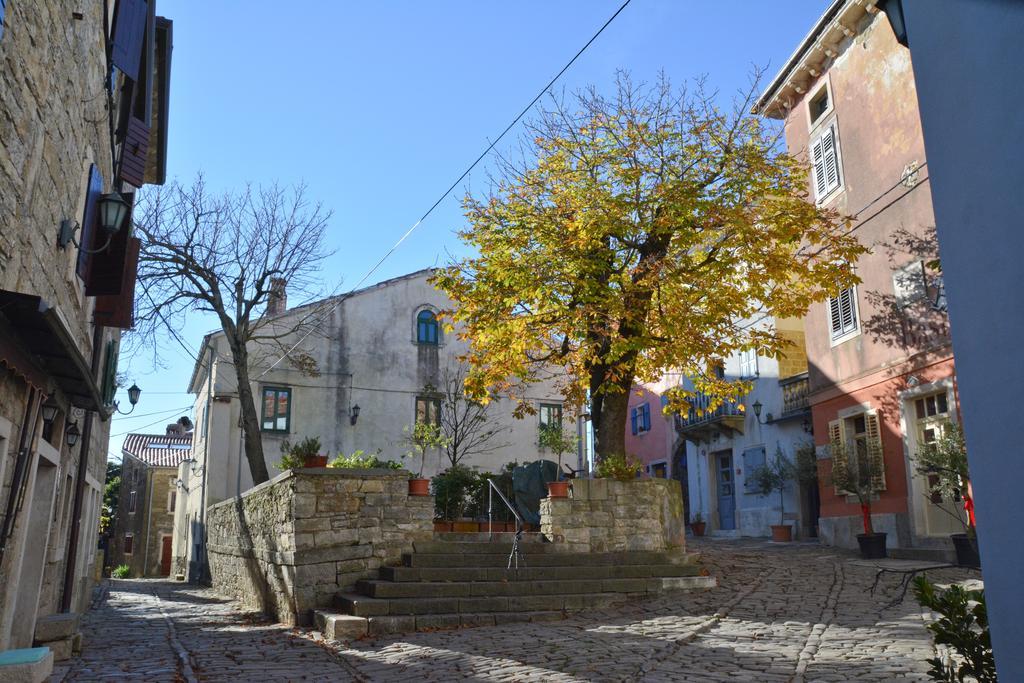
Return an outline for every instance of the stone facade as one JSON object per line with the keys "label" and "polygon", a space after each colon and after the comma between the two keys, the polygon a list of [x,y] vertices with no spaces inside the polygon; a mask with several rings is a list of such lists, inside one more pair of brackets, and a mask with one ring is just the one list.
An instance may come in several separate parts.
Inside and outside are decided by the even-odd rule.
{"label": "stone facade", "polygon": [[569,499],[545,498],[541,501],[541,532],[550,540],[569,552],[605,552],[685,550],[685,522],[681,488],[678,481],[661,479],[643,479],[626,482],[608,479],[580,479],[573,481]]}
{"label": "stone facade", "polygon": [[213,586],[221,593],[290,624],[311,624],[313,609],[330,606],[336,593],[353,588],[357,580],[375,577],[378,567],[399,563],[403,552],[412,552],[412,541],[432,539],[433,497],[409,497],[407,472],[387,470],[338,470],[327,468],[288,471],[246,492],[243,496],[210,506],[207,513],[208,553]]}
{"label": "stone facade", "polygon": [[[108,548],[111,566],[126,564],[131,566],[131,577],[148,577],[165,576],[169,573],[162,570],[163,537],[171,535],[174,521],[173,500],[177,495],[177,467],[152,467],[133,458],[125,457],[123,463],[121,485],[117,515]],[[132,538],[130,553],[126,553],[126,537],[130,534]],[[134,496],[134,510],[131,504]]]}

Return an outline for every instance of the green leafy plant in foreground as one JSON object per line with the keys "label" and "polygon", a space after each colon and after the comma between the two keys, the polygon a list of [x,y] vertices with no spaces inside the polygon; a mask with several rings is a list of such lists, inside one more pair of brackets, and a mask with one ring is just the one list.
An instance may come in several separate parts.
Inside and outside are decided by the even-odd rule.
{"label": "green leafy plant in foreground", "polygon": [[966,680],[974,680],[980,683],[993,683],[997,680],[988,622],[984,591],[980,589],[968,589],[955,584],[944,590],[939,590],[922,575],[914,579],[914,594],[920,604],[939,615],[939,619],[926,627],[932,632],[935,644],[949,646],[957,655],[948,662],[937,656],[926,661],[932,666],[928,673],[933,680],[949,683],[961,683]]}
{"label": "green leafy plant in foreground", "polygon": [[623,454],[614,454],[605,457],[598,462],[595,471],[598,478],[610,478],[622,481],[629,481],[635,479],[642,470],[642,465],[634,457]]}
{"label": "green leafy plant in foreground", "polygon": [[275,466],[279,469],[286,470],[305,468],[305,458],[319,455],[321,447],[321,443],[318,437],[306,437],[301,441],[293,445],[288,440],[282,441],[281,448],[283,455],[281,461]]}
{"label": "green leafy plant in foreground", "polygon": [[402,464],[399,462],[379,458],[380,452],[369,454],[362,450],[358,450],[347,456],[341,453],[326,465],[331,468],[352,469],[376,469],[380,468],[397,470],[402,469]]}
{"label": "green leafy plant in foreground", "polygon": [[118,566],[112,570],[112,576],[119,579],[128,578],[131,572],[131,567],[127,564],[123,564]]}

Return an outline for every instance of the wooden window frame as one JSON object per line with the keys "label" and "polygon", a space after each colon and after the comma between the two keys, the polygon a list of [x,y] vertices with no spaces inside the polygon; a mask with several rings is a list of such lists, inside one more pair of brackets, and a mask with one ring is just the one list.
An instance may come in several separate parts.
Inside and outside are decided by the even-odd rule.
{"label": "wooden window frame", "polygon": [[[820,129],[814,137],[810,139],[808,149],[810,157],[812,182],[816,203],[823,204],[831,199],[844,188],[844,174],[842,168],[842,159],[837,121],[834,119],[822,124]],[[835,184],[829,184],[827,172],[828,157],[825,150],[826,139],[831,135],[831,150],[835,168]],[[816,159],[816,148],[821,144],[820,159]],[[820,160],[822,183],[819,183],[818,165]]]}
{"label": "wooden window frame", "polygon": [[123,547],[122,554],[130,556],[134,554],[134,532],[129,532],[124,534],[123,543]]}
{"label": "wooden window frame", "polygon": [[759,377],[759,367],[758,354],[756,349],[749,349],[737,351],[740,379],[753,379]]}
{"label": "wooden window frame", "polygon": [[[415,319],[416,341],[417,345],[434,346],[440,346],[441,336],[440,326],[436,312],[428,308],[423,308],[417,312]],[[420,320],[425,314],[429,315],[430,320]],[[433,339],[430,339],[430,331],[432,328]],[[426,329],[426,334],[420,334]]]}
{"label": "wooden window frame", "polygon": [[[414,424],[421,422],[420,417],[420,407],[422,404],[425,408],[423,412],[426,418],[425,423],[430,424],[441,425],[441,398],[436,396],[420,395],[415,398],[414,411]],[[434,418],[431,422],[430,418],[431,408],[433,408]]]}
{"label": "wooden window frame", "polygon": [[[841,290],[836,297],[829,297],[826,301],[826,309],[830,342],[832,347],[836,346],[860,335],[861,331],[857,285]],[[849,304],[853,320],[848,329],[840,320],[839,331],[836,330],[835,321],[835,314],[833,310],[833,301],[838,301],[838,315],[842,318],[842,296],[849,291]]]}
{"label": "wooden window frame", "polygon": [[[261,398],[261,406],[260,431],[271,433],[290,433],[291,421],[291,412],[293,396],[291,387],[266,385],[262,387],[260,392]],[[278,413],[279,398],[282,393],[287,394],[287,407],[284,415],[285,421],[285,428],[278,427],[280,417],[283,417]],[[268,392],[274,392],[275,396],[274,401],[274,412],[273,416],[268,416],[266,410],[266,397]],[[273,420],[274,427],[269,429],[265,427],[268,418]]]}
{"label": "wooden window frame", "polygon": [[651,430],[650,405],[649,401],[635,406],[631,409],[630,421],[632,435],[639,436],[649,433]]}
{"label": "wooden window frame", "polygon": [[553,413],[557,416],[555,419],[560,428],[563,423],[563,408],[562,404],[556,403],[539,403],[538,408],[538,427],[541,428],[545,425],[550,423],[545,421],[545,412]]}

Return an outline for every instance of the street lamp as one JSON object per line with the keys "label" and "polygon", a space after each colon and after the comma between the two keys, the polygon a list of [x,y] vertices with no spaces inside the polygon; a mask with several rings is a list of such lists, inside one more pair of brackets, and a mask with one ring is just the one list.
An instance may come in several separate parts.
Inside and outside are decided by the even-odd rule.
{"label": "street lamp", "polygon": [[359,416],[361,410],[359,405],[357,403],[351,407],[350,412],[350,425],[355,426]]}
{"label": "street lamp", "polygon": [[98,201],[99,220],[100,228],[107,237],[106,243],[98,249],[94,250],[87,249],[75,239],[75,233],[81,230],[81,226],[75,221],[70,219],[65,219],[61,223],[58,235],[58,246],[63,250],[70,242],[80,251],[90,254],[101,253],[108,248],[113,238],[121,229],[132,207],[118,192],[102,195]]}
{"label": "street lamp", "polygon": [[758,423],[763,425],[772,422],[773,417],[771,413],[768,413],[764,422],[760,418],[763,406],[760,401],[756,401],[752,406],[753,411],[758,422]]}
{"label": "street lamp", "polygon": [[134,382],[133,385],[127,390],[129,401],[132,407],[128,412],[120,411],[119,404],[116,400],[113,404],[116,411],[121,414],[127,415],[133,412],[140,398],[141,390]]}
{"label": "street lamp", "polygon": [[51,393],[41,407],[41,415],[45,424],[50,425],[54,420],[59,407],[52,393]]}
{"label": "street lamp", "polygon": [[81,434],[76,422],[72,422],[68,427],[65,434],[67,446],[72,449],[77,443]]}

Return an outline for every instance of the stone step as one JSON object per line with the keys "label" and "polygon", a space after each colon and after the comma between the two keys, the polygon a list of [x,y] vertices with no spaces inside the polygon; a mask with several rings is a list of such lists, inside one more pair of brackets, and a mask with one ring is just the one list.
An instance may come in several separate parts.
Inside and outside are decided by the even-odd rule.
{"label": "stone step", "polygon": [[574,611],[603,608],[626,601],[629,595],[623,593],[580,593],[568,595],[512,595],[508,596],[375,598],[352,594],[342,594],[337,597],[337,605],[343,614],[370,618],[384,616],[415,616],[455,614],[482,614]]}
{"label": "stone step", "polygon": [[660,588],[660,578],[624,578],[524,581],[473,581],[451,582],[395,582],[375,580],[358,581],[355,588],[360,594],[377,598],[424,598],[447,597],[473,597],[557,595],[588,593],[645,593]]}
{"label": "stone step", "polygon": [[[500,534],[505,537],[489,541],[455,541],[443,540],[417,541],[413,543],[414,552],[424,554],[456,554],[485,552],[486,553],[503,553],[507,556],[512,551],[513,545],[511,535],[507,534]],[[519,544],[520,551],[525,554],[564,552],[564,548],[552,543],[537,541],[524,541]]]}
{"label": "stone step", "polygon": [[[511,543],[515,534],[514,532],[496,532],[489,534],[485,532],[434,532],[434,540],[440,542],[458,542],[469,543],[502,542]],[[548,543],[549,541],[540,532],[524,532],[519,543]]]}
{"label": "stone step", "polygon": [[434,614],[423,614],[417,615],[357,617],[327,610],[317,610],[314,615],[317,624],[325,638],[332,640],[349,640],[368,635],[376,636],[417,631],[498,625],[519,622],[555,621],[566,618],[566,612],[554,610],[522,612],[510,612],[475,614],[468,613]]}
{"label": "stone step", "polygon": [[647,565],[549,566],[533,566],[508,569],[504,567],[381,567],[380,578],[386,581],[399,582],[435,581],[446,582],[471,581],[500,581],[519,582],[523,581],[622,578],[694,576],[700,573],[700,568],[695,564],[651,564]]}
{"label": "stone step", "polygon": [[[679,552],[661,552],[645,551],[602,553],[572,553],[564,551],[525,553],[520,558],[519,567],[544,566],[576,566],[678,564],[692,564],[698,559],[696,555]],[[508,567],[510,551],[502,552],[491,552],[491,544],[485,544],[487,549],[472,549],[459,553],[407,553],[402,555],[402,565],[408,567],[454,568],[459,567]]]}

